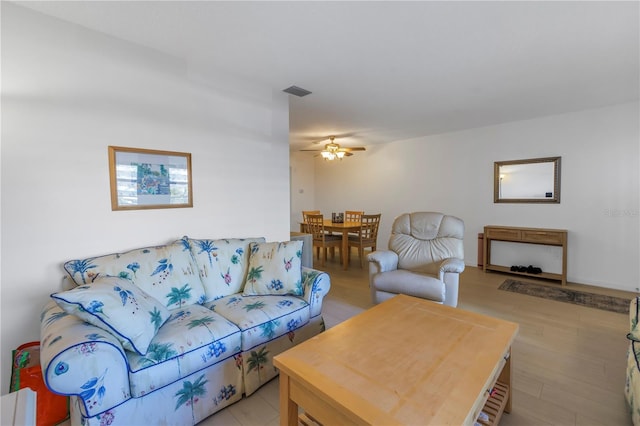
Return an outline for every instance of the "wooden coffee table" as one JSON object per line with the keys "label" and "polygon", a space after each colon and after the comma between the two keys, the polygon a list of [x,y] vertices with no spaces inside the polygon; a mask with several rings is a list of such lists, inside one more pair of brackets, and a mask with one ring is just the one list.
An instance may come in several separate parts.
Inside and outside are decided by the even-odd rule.
{"label": "wooden coffee table", "polygon": [[292,426],[298,424],[298,406],[319,423],[326,425],[360,424],[365,425],[417,424],[454,425],[472,425],[482,410],[492,415],[489,424],[498,422],[503,410],[509,413],[511,406],[510,389],[511,385],[510,364],[511,345],[518,331],[518,324],[408,296],[399,295],[360,314],[274,357],[274,365],[280,369],[280,424]]}

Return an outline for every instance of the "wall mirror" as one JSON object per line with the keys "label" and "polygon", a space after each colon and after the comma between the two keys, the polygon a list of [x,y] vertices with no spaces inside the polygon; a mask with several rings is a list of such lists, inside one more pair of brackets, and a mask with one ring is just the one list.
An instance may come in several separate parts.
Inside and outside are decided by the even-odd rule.
{"label": "wall mirror", "polygon": [[560,203],[560,157],[540,158],[494,162],[494,203]]}

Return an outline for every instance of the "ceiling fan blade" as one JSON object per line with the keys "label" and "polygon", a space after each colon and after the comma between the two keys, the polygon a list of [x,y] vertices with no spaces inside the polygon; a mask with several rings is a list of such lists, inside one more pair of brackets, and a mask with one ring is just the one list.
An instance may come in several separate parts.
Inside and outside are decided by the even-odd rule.
{"label": "ceiling fan blade", "polygon": [[341,147],[340,150],[345,152],[358,151],[366,151],[366,148],[364,147]]}
{"label": "ceiling fan blade", "polygon": [[298,151],[311,152],[319,152],[323,150],[321,149],[302,149]]}
{"label": "ceiling fan blade", "polygon": [[352,132],[348,132],[350,133],[333,134],[323,137],[307,137],[304,139],[310,140],[312,144],[318,144],[322,142],[329,141],[333,136],[334,140],[336,140],[354,137],[356,134]]}

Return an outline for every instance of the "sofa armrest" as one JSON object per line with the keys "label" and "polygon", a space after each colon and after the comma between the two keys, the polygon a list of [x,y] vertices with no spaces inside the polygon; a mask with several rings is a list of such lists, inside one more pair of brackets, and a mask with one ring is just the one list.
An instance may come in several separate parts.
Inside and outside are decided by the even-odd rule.
{"label": "sofa armrest", "polygon": [[85,416],[93,416],[130,398],[130,390],[127,361],[124,350],[118,340],[108,332],[83,321],[77,317],[64,312],[53,300],[45,305],[41,317],[41,333],[40,360],[44,379],[48,388],[56,393],[71,396],[78,396],[81,410]]}
{"label": "sofa armrest", "polygon": [[368,255],[369,267],[369,275],[371,276],[377,273],[390,271],[398,269],[398,255],[394,251],[388,250],[380,250],[372,252]]}
{"label": "sofa armrest", "polygon": [[455,273],[461,273],[465,270],[465,265],[463,260],[459,258],[449,258],[444,260],[440,263],[439,270],[440,280],[444,280],[443,279],[444,274],[448,272]]}
{"label": "sofa armrest", "polygon": [[328,293],[330,289],[330,278],[328,274],[324,272],[310,268],[302,267],[302,279],[304,292],[302,297],[310,306],[310,317],[315,317],[321,313],[323,299]]}

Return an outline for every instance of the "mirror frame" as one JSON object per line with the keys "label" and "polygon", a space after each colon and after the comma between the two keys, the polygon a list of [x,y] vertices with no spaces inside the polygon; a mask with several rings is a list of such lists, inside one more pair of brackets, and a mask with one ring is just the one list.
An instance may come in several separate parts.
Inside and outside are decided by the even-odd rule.
{"label": "mirror frame", "polygon": [[[560,203],[560,167],[561,157],[551,157],[528,159],[504,161],[494,162],[494,203]],[[507,165],[529,164],[542,163],[546,163],[550,162],[554,163],[554,185],[553,192],[554,196],[551,198],[509,198],[507,199],[499,197],[500,181],[500,167]]]}

